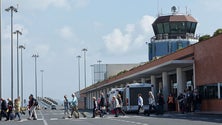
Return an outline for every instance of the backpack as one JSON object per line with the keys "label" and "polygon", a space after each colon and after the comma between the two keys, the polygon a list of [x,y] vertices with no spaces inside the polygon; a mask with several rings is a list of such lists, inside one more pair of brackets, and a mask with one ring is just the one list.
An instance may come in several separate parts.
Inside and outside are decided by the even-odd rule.
{"label": "backpack", "polygon": [[38,102],[35,98],[34,103],[35,101],[34,106],[38,106]]}

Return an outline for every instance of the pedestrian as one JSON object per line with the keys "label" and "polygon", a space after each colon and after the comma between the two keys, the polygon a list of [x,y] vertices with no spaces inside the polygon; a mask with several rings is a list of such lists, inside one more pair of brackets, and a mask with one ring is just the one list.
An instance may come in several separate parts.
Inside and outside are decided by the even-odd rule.
{"label": "pedestrian", "polygon": [[117,100],[116,96],[114,96],[112,97],[114,110],[115,116],[116,117],[118,117],[119,114],[118,109],[120,107],[118,99]]}
{"label": "pedestrian", "polygon": [[175,109],[174,110],[175,104],[175,103],[173,95],[170,93],[167,100],[168,110],[169,111],[174,111]]}
{"label": "pedestrian", "polygon": [[143,112],[144,108],[143,110],[143,101],[142,94],[140,92],[138,95],[138,107],[137,114],[140,114],[138,113]]}
{"label": "pedestrian", "polygon": [[72,100],[70,104],[71,104],[71,116],[74,116],[75,118],[79,118],[78,104],[78,100],[75,94],[76,93],[72,93]]}
{"label": "pedestrian", "polygon": [[98,103],[96,99],[96,97],[91,98],[93,99],[93,114],[92,118],[95,118],[96,114],[97,116],[98,110]]}
{"label": "pedestrian", "polygon": [[11,120],[15,119],[14,118],[13,109],[13,103],[10,97],[9,99],[8,97],[7,102],[8,100],[7,107],[7,116],[6,121]]}
{"label": "pedestrian", "polygon": [[157,110],[158,108],[157,114],[163,114],[164,113],[163,109],[164,111],[164,105],[165,103],[164,98],[162,93],[158,93],[157,98],[157,108],[158,106]]}
{"label": "pedestrian", "polygon": [[30,107],[29,111],[30,111],[28,120],[29,120],[33,119],[31,118],[34,117],[33,120],[37,120],[36,107],[37,109],[38,104],[37,100],[34,98],[32,94],[29,96],[29,107]]}
{"label": "pedestrian", "polygon": [[123,111],[122,106],[123,108],[123,102],[120,94],[118,94],[117,97],[120,107],[118,107],[118,109],[119,113],[120,113],[124,116],[127,114]]}
{"label": "pedestrian", "polygon": [[105,111],[105,102],[104,93],[102,91],[100,95],[101,96],[100,99],[99,107],[100,113],[100,117],[104,117]]}
{"label": "pedestrian", "polygon": [[150,115],[152,108],[156,111],[157,111],[156,106],[155,98],[152,92],[153,91],[149,91],[148,96],[148,105],[149,103],[148,114],[146,115],[150,116]]}
{"label": "pedestrian", "polygon": [[15,120],[18,115],[19,120],[18,118],[18,121],[21,121],[20,112],[21,111],[20,108],[21,108],[20,104],[19,99],[15,99],[14,101],[15,115]]}
{"label": "pedestrian", "polygon": [[194,111],[197,112],[195,111],[200,111],[201,103],[202,99],[200,94],[196,88],[194,91]]}
{"label": "pedestrian", "polygon": [[69,111],[69,102],[67,96],[68,95],[64,95],[64,116],[63,117],[65,120],[66,116],[67,114],[69,119],[70,118],[71,118]]}
{"label": "pedestrian", "polygon": [[6,114],[7,110],[7,106],[6,102],[4,98],[1,98],[0,101],[1,99],[1,103],[0,116],[0,122],[2,119],[2,117],[6,117],[7,119],[7,112]]}
{"label": "pedestrian", "polygon": [[184,114],[185,108],[185,101],[184,103],[185,99],[185,96],[181,91],[179,95],[177,98],[177,99],[179,103],[179,108],[181,113]]}

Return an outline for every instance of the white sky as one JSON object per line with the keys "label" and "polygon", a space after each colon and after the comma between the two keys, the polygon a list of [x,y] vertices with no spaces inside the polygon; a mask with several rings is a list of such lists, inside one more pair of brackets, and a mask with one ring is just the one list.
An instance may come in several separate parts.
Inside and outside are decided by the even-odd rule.
{"label": "white sky", "polygon": [[[27,98],[30,93],[35,95],[34,58],[31,56],[36,53],[40,54],[37,62],[38,64],[38,95],[41,95],[41,74],[40,70],[44,69],[44,96],[46,96],[58,99],[63,98],[63,94],[71,95],[71,93],[78,90],[78,74],[77,55],[83,56],[82,48],[87,48],[86,56],[87,72],[87,86],[92,84],[91,75],[91,69],[90,65],[97,64],[97,60],[102,60],[102,63],[107,64],[138,63],[147,61],[147,46],[144,42],[149,41],[154,34],[151,25],[157,16],[158,10],[164,14],[170,14],[172,5],[178,7],[181,13],[186,13],[186,9],[198,22],[196,33],[202,35],[208,34],[212,35],[215,30],[222,27],[222,10],[220,6],[222,2],[221,0],[158,0],[125,0],[2,0],[2,57],[3,97],[10,97],[11,74],[10,46],[10,13],[3,10],[11,6],[18,6],[18,13],[14,13],[13,19],[14,21],[14,31],[18,29],[22,31],[23,35],[19,37],[19,43],[24,44],[27,48],[23,51],[24,81],[24,93]],[[16,52],[16,36],[14,36],[14,97],[17,97]],[[83,58],[81,58],[81,88],[84,88],[83,65]]]}

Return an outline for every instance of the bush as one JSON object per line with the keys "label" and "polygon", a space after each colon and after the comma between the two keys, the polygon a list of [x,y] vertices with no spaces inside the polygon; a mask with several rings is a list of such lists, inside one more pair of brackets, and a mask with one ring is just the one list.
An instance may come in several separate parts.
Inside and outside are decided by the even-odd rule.
{"label": "bush", "polygon": [[199,40],[199,41],[203,41],[208,39],[212,37],[209,35],[204,35],[200,37]]}
{"label": "bush", "polygon": [[213,36],[218,36],[216,35],[222,34],[222,29],[218,29],[214,32]]}

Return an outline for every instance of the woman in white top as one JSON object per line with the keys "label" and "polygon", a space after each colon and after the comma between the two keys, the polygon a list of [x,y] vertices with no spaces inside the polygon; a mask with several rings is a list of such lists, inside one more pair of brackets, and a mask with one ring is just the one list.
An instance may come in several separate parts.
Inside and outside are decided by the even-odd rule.
{"label": "woman in white top", "polygon": [[148,116],[149,116],[152,109],[153,108],[156,112],[156,104],[154,96],[152,92],[153,91],[149,91],[149,95],[148,99],[149,103]]}

